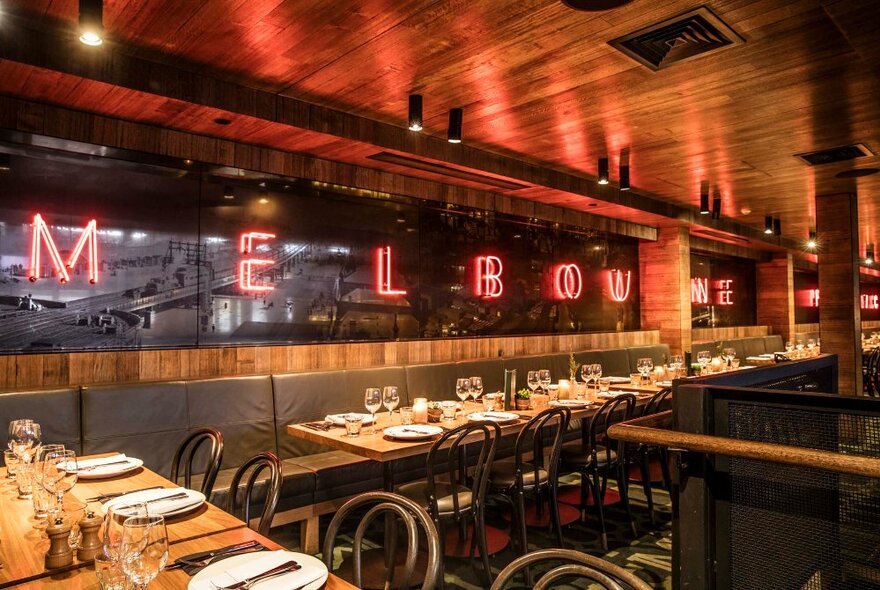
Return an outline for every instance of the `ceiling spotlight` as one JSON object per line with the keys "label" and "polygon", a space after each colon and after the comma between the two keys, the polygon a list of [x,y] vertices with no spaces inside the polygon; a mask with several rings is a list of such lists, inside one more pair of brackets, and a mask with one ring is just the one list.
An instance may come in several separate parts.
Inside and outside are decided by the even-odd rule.
{"label": "ceiling spotlight", "polygon": [[781,228],[781,219],[777,218],[776,217],[773,221],[773,235],[778,237],[782,235]]}
{"label": "ceiling spotlight", "polygon": [[461,108],[452,108],[449,112],[448,142],[456,144],[461,143],[462,139],[462,128],[463,112]]}
{"label": "ceiling spotlight", "polygon": [[229,185],[225,185],[223,191],[223,195],[224,199],[231,200],[235,198],[233,187]]}
{"label": "ceiling spotlight", "polygon": [[765,216],[765,221],[764,234],[769,235],[773,234],[773,216]]}
{"label": "ceiling spotlight", "polygon": [[816,231],[810,230],[808,239],[806,243],[806,248],[812,250],[816,249],[818,244]]}
{"label": "ceiling spotlight", "polygon": [[619,189],[623,191],[630,190],[630,170],[628,165],[622,165],[622,163],[619,167]]}
{"label": "ceiling spotlight", "polygon": [[104,32],[103,23],[103,0],[79,0],[79,29],[80,35],[79,39],[83,44],[91,46],[98,46],[102,45]]}
{"label": "ceiling spotlight", "polygon": [[0,172],[7,172],[11,170],[11,155],[4,153],[0,153]]}
{"label": "ceiling spotlight", "polygon": [[722,201],[720,192],[716,191],[713,196],[712,215],[712,219],[719,220],[721,215]]}
{"label": "ceiling spotlight", "polygon": [[710,214],[709,195],[709,185],[707,181],[701,182],[700,195],[700,215],[706,215]]}
{"label": "ceiling spotlight", "polygon": [[874,263],[875,257],[874,245],[870,242],[866,247],[866,251],[865,264],[871,265]]}
{"label": "ceiling spotlight", "polygon": [[423,97],[418,94],[411,94],[409,98],[408,123],[408,127],[411,131],[418,132],[423,129]]}
{"label": "ceiling spotlight", "polygon": [[607,185],[609,182],[609,161],[607,157],[598,159],[598,184],[603,185]]}

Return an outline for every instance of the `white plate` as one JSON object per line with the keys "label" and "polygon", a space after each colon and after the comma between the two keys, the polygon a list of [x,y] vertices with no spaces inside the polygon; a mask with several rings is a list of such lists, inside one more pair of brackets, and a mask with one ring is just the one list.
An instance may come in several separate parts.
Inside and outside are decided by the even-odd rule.
{"label": "white plate", "polygon": [[563,399],[549,402],[549,406],[560,407],[567,407],[582,408],[591,405],[591,401],[583,400]]}
{"label": "white plate", "polygon": [[597,397],[605,399],[611,399],[617,397],[621,395],[628,394],[632,395],[634,393],[630,391],[610,391],[605,393],[597,393]]}
{"label": "white plate", "polygon": [[519,420],[520,416],[517,414],[506,412],[492,411],[490,412],[477,412],[469,414],[467,417],[469,421],[486,421],[495,422],[500,424],[512,422]]}
{"label": "white plate", "polygon": [[[170,518],[189,513],[198,509],[205,503],[206,497],[201,492],[184,488],[162,488],[127,494],[110,500],[102,505],[103,510],[106,514],[107,507],[120,506],[142,502],[147,502],[147,509],[150,514],[159,515]],[[187,498],[161,503],[149,501],[157,498],[174,495],[180,493],[185,493]]]}
{"label": "white plate", "polygon": [[125,464],[101,466],[97,466],[93,469],[80,470],[78,473],[78,480],[88,480],[110,478],[133,471],[143,466],[143,460],[128,457]]}
{"label": "white plate", "polygon": [[656,385],[660,387],[671,387],[672,385],[672,381],[666,381],[658,381],[657,380]]}
{"label": "white plate", "polygon": [[[349,413],[344,413],[342,414],[326,415],[325,420],[337,426],[345,426],[345,416]],[[359,413],[361,414],[354,413],[361,416],[363,420],[362,425],[368,425],[372,424],[372,414]]]}
{"label": "white plate", "polygon": [[[244,554],[224,559],[216,562],[199,571],[189,582],[188,590],[206,590],[212,588],[211,579],[233,569],[258,560],[266,560],[268,556],[277,556],[277,564],[291,560],[295,561],[303,567],[298,571],[261,582],[254,585],[252,590],[288,590],[295,588],[305,590],[317,590],[325,584],[328,578],[328,571],[325,565],[319,560],[311,555],[286,551],[275,551],[270,553],[260,552]],[[234,579],[230,578],[229,584],[235,583]]]}
{"label": "white plate", "polygon": [[383,430],[384,434],[395,439],[408,440],[421,440],[428,439],[443,433],[444,429],[438,426],[419,424],[415,425],[392,426]]}

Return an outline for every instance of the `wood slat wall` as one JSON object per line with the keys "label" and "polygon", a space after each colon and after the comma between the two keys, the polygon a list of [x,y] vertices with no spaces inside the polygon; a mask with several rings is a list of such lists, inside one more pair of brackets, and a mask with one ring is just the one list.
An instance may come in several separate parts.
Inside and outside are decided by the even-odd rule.
{"label": "wood slat wall", "polygon": [[668,343],[672,352],[681,353],[691,347],[690,256],[690,246],[688,230],[684,227],[665,227],[660,229],[657,242],[641,242],[639,250],[640,268],[640,292],[641,326],[659,329],[662,341]]}
{"label": "wood slat wall", "polygon": [[739,326],[735,327],[703,328],[696,328],[692,330],[693,342],[720,341],[737,338],[763,336],[770,335],[772,331],[769,326]]}
{"label": "wood slat wall", "polygon": [[777,255],[773,260],[766,262],[761,262],[756,265],[757,307],[757,324],[770,326],[775,334],[779,334],[785,339],[791,338],[794,332],[795,315],[793,261],[791,254]]}
{"label": "wood slat wall", "polygon": [[655,344],[660,342],[659,331],[627,332],[414,341],[318,344],[302,345],[124,351],[55,353],[0,356],[0,390],[7,391],[50,388],[71,385],[83,385],[234,376],[441,362],[497,357],[501,351],[504,357]]}

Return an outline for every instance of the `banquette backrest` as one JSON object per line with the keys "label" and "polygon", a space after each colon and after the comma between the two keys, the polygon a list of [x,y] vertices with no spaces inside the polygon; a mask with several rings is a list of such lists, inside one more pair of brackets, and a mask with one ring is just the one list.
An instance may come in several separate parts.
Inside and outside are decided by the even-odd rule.
{"label": "banquette backrest", "polygon": [[[61,443],[77,452],[81,451],[80,391],[78,386],[58,389],[0,394],[0,424],[5,429],[11,420],[26,418],[32,418],[41,425],[43,441]],[[5,432],[1,435],[5,438]]]}

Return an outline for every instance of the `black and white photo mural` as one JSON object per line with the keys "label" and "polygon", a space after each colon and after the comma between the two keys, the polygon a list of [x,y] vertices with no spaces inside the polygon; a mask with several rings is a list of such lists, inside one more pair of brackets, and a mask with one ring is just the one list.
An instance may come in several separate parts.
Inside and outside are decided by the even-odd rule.
{"label": "black and white photo mural", "polygon": [[0,351],[33,351],[403,339],[630,330],[639,329],[638,240],[480,210],[297,179],[81,145],[57,147],[43,137],[44,148],[0,142],[5,164],[0,171]]}

